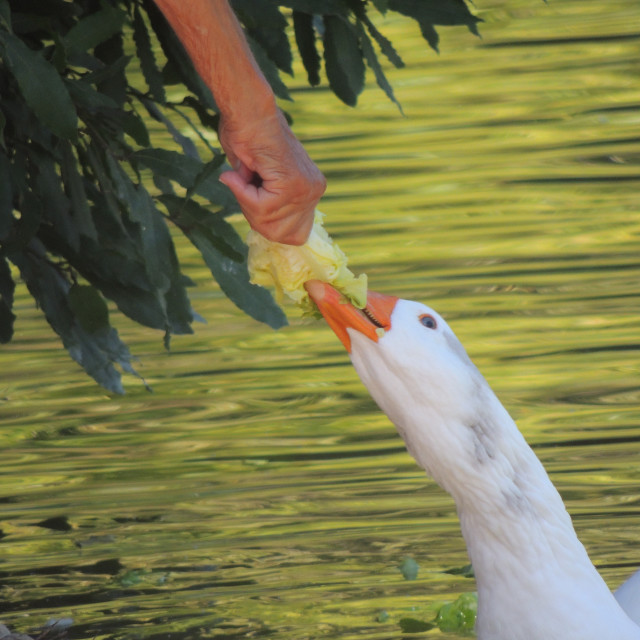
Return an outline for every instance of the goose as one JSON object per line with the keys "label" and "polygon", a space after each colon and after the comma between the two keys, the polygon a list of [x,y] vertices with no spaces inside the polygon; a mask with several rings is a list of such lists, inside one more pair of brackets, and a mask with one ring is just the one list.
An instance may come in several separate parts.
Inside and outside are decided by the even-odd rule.
{"label": "goose", "polygon": [[478,605],[476,632],[479,640],[640,640],[640,571],[618,590],[618,602],[598,573],[579,540],[561,498],[541,464],[511,418],[443,318],[431,308],[419,303],[369,291],[366,306],[362,311],[346,301],[334,287],[318,280],[309,280],[304,286],[322,315],[347,350],[357,373],[379,407],[392,420],[412,457],[455,500],[462,533],[477,581]]}

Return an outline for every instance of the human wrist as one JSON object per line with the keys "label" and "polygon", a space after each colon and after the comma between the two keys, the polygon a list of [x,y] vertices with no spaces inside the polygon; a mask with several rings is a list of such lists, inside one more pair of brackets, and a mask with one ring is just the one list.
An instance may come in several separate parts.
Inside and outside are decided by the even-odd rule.
{"label": "human wrist", "polygon": [[253,128],[257,128],[256,134],[267,128],[277,127],[281,126],[280,120],[282,116],[270,87],[266,81],[261,77],[262,83],[258,80],[250,85],[245,84],[242,90],[244,98],[231,102],[218,102],[218,107],[222,118],[230,129],[237,131],[249,131]]}

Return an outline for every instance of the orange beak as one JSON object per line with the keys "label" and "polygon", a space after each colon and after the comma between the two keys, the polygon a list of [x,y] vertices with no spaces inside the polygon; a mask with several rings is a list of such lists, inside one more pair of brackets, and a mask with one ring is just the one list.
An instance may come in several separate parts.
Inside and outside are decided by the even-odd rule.
{"label": "orange beak", "polygon": [[383,332],[391,328],[391,315],[398,299],[399,298],[369,291],[367,297],[367,303],[364,310],[358,309],[348,302],[345,297],[330,285],[318,280],[311,280],[305,283],[305,288],[327,322],[348,351],[351,352],[351,341],[347,329],[351,328],[357,330],[376,343]]}

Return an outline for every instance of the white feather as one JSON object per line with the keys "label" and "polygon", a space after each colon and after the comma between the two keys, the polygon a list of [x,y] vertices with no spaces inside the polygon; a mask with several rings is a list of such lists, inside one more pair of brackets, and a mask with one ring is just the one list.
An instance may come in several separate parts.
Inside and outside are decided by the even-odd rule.
{"label": "white feather", "polygon": [[[564,505],[543,467],[450,328],[436,312],[418,303],[399,299],[391,318],[391,327],[377,343],[350,328],[352,362],[372,397],[396,426],[411,455],[455,499],[468,552],[476,574],[479,602],[477,630],[479,640],[640,640],[640,627],[628,617],[602,580],[577,537]],[[640,573],[633,583],[622,587],[624,607],[634,600],[640,612]],[[419,319],[427,313],[438,323],[435,329],[425,327]]]}

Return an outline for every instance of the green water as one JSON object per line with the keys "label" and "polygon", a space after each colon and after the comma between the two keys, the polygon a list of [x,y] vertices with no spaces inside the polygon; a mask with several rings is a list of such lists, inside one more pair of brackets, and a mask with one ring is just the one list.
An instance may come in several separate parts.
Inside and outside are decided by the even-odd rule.
{"label": "green water", "polygon": [[[109,398],[71,363],[25,294],[21,293],[16,341],[2,349],[0,388],[0,606],[2,620],[17,631],[30,631],[50,617],[74,617],[73,638],[400,638],[399,618],[432,619],[440,604],[474,588],[473,580],[445,572],[468,563],[452,501],[415,466],[394,430],[359,383],[339,342],[323,324],[293,320],[291,327],[276,333],[244,317],[225,299],[187,246],[181,247],[186,269],[197,283],[193,305],[209,321],[193,336],[175,338],[171,354],[162,351],[161,336],[115,319],[154,394],[131,378],[125,398]],[[580,1],[486,0],[478,3],[483,37],[480,41],[461,29],[443,30],[440,56],[427,50],[413,24],[381,19],[378,26],[396,43],[408,66],[390,74],[406,118],[374,87],[367,88],[356,111],[340,105],[324,90],[299,89],[291,106],[297,132],[330,181],[323,208],[329,230],[349,256],[354,270],[368,272],[372,288],[428,302],[446,317],[542,459],[566,501],[580,535],[606,580],[614,587],[640,563],[640,251],[640,5],[636,0]],[[416,581],[405,581],[397,567],[406,555],[421,566]],[[425,637],[457,637],[431,630]],[[390,614],[387,622],[376,621],[382,609]]]}

